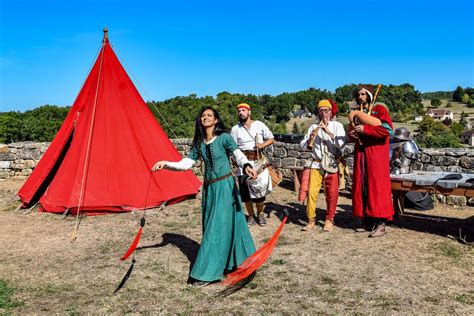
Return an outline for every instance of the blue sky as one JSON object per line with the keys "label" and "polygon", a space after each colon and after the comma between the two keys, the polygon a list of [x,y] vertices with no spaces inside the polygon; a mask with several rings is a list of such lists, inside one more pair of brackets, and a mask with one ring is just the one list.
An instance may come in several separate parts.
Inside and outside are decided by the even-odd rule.
{"label": "blue sky", "polygon": [[474,17],[472,0],[421,1],[409,0],[370,1],[366,0],[355,1],[341,0],[325,1],[279,0],[209,1],[164,1],[36,0],[0,0],[0,111],[25,110],[46,104],[71,105],[88,73],[100,46],[103,27],[108,27],[110,40],[119,58],[145,100],[162,100],[179,95],[215,95],[222,91],[273,95],[315,87],[332,91],[343,84],[364,82],[389,84],[412,83],[419,91],[454,90],[457,85],[474,87]]}

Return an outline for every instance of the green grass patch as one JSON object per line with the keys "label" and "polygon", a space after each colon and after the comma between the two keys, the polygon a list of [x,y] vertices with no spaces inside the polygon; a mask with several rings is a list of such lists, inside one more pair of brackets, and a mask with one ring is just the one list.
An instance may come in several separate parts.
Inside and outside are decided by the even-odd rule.
{"label": "green grass patch", "polygon": [[438,244],[438,251],[443,255],[450,258],[458,260],[462,257],[462,252],[457,245],[453,245],[452,243],[448,242],[445,242]]}
{"label": "green grass patch", "polygon": [[33,286],[30,289],[33,294],[37,297],[42,297],[59,296],[59,295],[64,293],[68,293],[74,289],[74,286],[69,284],[59,284],[47,283],[45,284],[41,284]]}
{"label": "green grass patch", "polygon": [[15,290],[12,286],[11,288],[6,281],[2,279],[0,279],[0,310],[3,309],[7,311],[9,310],[23,305],[23,303],[13,299],[13,297]]}
{"label": "green grass patch", "polygon": [[272,260],[271,263],[273,265],[283,265],[287,263],[285,260],[281,259],[274,259],[276,260]]}
{"label": "green grass patch", "polygon": [[474,305],[474,291],[470,291],[469,293],[457,295],[454,296],[454,300],[460,303],[467,305]]}
{"label": "green grass patch", "polygon": [[332,278],[327,276],[323,276],[322,278],[322,282],[325,284],[332,285],[337,283],[337,281],[336,280]]}

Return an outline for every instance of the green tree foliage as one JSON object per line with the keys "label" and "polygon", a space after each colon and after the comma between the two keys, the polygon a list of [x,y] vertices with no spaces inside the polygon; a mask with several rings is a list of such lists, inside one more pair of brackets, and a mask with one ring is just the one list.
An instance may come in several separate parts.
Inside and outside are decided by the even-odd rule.
{"label": "green tree foliage", "polygon": [[[250,94],[246,95],[242,94],[232,94],[228,92],[221,92],[215,98],[208,96],[199,98],[195,94],[185,97],[177,97],[160,102],[149,102],[148,104],[151,110],[169,137],[192,137],[194,132],[195,124],[194,120],[199,111],[203,106],[208,105],[215,107],[219,112],[228,129],[238,121],[236,110],[237,105],[244,102],[250,104],[252,108],[252,118],[263,121],[274,133],[287,133],[286,125],[291,113],[296,107],[303,108],[314,109],[318,101],[325,98],[333,98],[333,94],[329,91],[312,88],[306,90],[293,93],[283,93],[277,96],[265,95],[258,96]],[[159,113],[156,111],[155,107],[158,109]]]}
{"label": "green tree foliage", "polygon": [[[185,137],[192,137],[195,126],[195,119],[201,108],[207,105],[217,108],[228,128],[237,123],[236,105],[243,102],[250,104],[252,108],[252,118],[265,122],[274,133],[287,133],[286,124],[290,116],[291,111],[297,107],[314,111],[318,100],[329,98],[335,99],[339,106],[340,114],[349,112],[349,101],[353,100],[353,93],[357,86],[356,84],[349,84],[337,88],[334,94],[329,91],[313,88],[291,93],[286,92],[275,96],[266,94],[260,95],[221,92],[216,97],[208,96],[198,97],[195,93],[188,96],[179,96],[159,102],[152,101],[147,103],[150,109],[164,130],[170,138]],[[46,105],[30,111],[22,112],[6,112],[0,113],[0,142],[9,143],[19,141],[51,141],[65,118],[70,108]],[[409,84],[383,86],[377,100],[386,104],[395,120],[403,121],[417,113],[422,113],[421,94]],[[463,94],[474,92],[471,88],[462,89]],[[470,97],[469,103],[474,100]]]}
{"label": "green tree foliage", "polygon": [[[404,115],[410,112],[410,114],[423,112],[423,108],[421,94],[419,91],[415,90],[413,85],[407,83],[400,85],[392,85],[382,86],[376,101],[384,103],[388,106],[390,113],[396,113],[399,111]],[[353,100],[353,93],[358,86],[355,84],[349,84],[336,89],[336,101],[341,104],[345,101]]]}
{"label": "green tree foliage", "polygon": [[24,113],[18,112],[4,112],[0,113],[0,142],[7,143],[22,141],[39,141],[43,142],[52,140],[59,129],[66,116],[69,111],[70,107],[61,107],[50,105],[45,105]]}
{"label": "green tree foliage", "polygon": [[299,128],[297,123],[295,121],[293,124],[292,130],[292,134],[300,134]]}
{"label": "green tree foliage", "polygon": [[463,133],[465,129],[464,128],[461,123],[453,122],[452,121],[451,128],[452,133],[458,137]]}
{"label": "green tree foliage", "polygon": [[464,89],[460,86],[458,86],[454,92],[452,97],[454,101],[461,102],[462,102],[462,98],[464,94]]}
{"label": "green tree foliage", "polygon": [[435,98],[444,99],[451,99],[453,95],[453,91],[438,91],[434,92],[426,92],[421,94],[422,99],[431,100]]}
{"label": "green tree foliage", "polygon": [[440,122],[435,121],[434,119],[429,116],[424,116],[424,117],[421,123],[420,121],[418,133],[415,137],[415,141],[416,141],[419,147],[430,148],[443,148],[447,147],[454,148],[460,147],[459,137],[456,133],[458,132],[458,126],[454,126],[454,130]]}
{"label": "green tree foliage", "polygon": [[460,117],[460,119],[459,124],[464,128],[462,129],[467,129],[467,122],[468,124],[467,120],[468,114],[467,114],[463,111],[462,110]]}
{"label": "green tree foliage", "polygon": [[462,100],[461,98],[462,103],[468,104],[470,99],[470,98],[469,94],[465,93],[462,97]]}
{"label": "green tree foliage", "polygon": [[431,102],[431,106],[435,107],[439,107],[442,103],[442,101],[438,98],[432,98],[430,104]]}

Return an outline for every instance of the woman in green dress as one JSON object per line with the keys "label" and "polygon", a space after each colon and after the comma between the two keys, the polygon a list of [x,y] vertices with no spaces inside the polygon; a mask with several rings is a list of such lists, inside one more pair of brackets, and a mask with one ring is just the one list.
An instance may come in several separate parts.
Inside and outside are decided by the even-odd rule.
{"label": "woman in green dress", "polygon": [[196,119],[195,133],[190,153],[187,157],[178,162],[159,161],[153,166],[152,171],[164,169],[178,171],[189,170],[198,159],[202,158],[205,164],[205,171],[202,195],[202,243],[190,275],[191,282],[195,285],[203,285],[222,279],[226,271],[234,270],[249,256],[255,252],[255,246],[247,225],[238,188],[232,175],[229,157],[232,153],[239,166],[244,168],[246,174],[251,178],[256,178],[257,175],[242,152],[238,148],[230,134],[224,132],[225,128],[218,112],[209,106],[203,108]]}

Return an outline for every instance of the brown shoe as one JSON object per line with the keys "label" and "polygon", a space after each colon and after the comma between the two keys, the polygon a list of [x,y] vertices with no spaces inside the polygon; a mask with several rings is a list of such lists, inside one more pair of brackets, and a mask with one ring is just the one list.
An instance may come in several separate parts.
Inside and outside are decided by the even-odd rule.
{"label": "brown shoe", "polygon": [[333,221],[331,220],[325,220],[325,223],[323,229],[324,231],[329,232],[333,230],[334,226]]}
{"label": "brown shoe", "polygon": [[369,235],[369,237],[381,237],[385,235],[386,233],[385,225],[384,223],[380,223],[375,226],[374,227],[372,231]]}
{"label": "brown shoe", "polygon": [[311,231],[315,229],[316,227],[315,219],[311,219],[307,222],[309,223],[301,230],[304,231]]}

